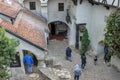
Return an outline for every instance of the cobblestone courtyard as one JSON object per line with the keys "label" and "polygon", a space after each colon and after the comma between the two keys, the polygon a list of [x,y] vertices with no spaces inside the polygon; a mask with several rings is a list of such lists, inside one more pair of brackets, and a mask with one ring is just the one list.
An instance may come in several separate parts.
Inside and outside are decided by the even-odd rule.
{"label": "cobblestone courtyard", "polygon": [[[80,75],[80,80],[120,80],[120,73],[115,70],[114,68],[110,67],[109,67],[105,64],[103,62],[103,58],[101,57],[98,58],[98,62],[96,66],[94,65],[93,64],[93,57],[87,55],[87,63],[86,70],[83,71],[81,77]],[[72,54],[72,60],[73,60],[72,62],[65,60],[65,49],[68,45],[67,46],[67,41],[53,41],[55,40],[51,41],[50,42],[48,46],[49,53],[49,57],[52,57],[54,60],[54,64],[58,63],[62,65],[62,67],[68,69],[70,72],[72,76],[72,79],[70,80],[74,80],[73,77],[73,69],[75,64],[79,64],[80,66],[81,62],[80,56],[77,50],[73,49],[71,50],[73,51]]]}
{"label": "cobblestone courtyard", "polygon": [[[67,41],[65,40],[66,41],[61,41],[51,40],[49,43],[48,48],[48,52],[49,52],[47,57],[52,58],[55,65],[56,64],[60,64],[62,67],[63,68],[69,71],[70,71],[71,76],[72,76],[71,80],[74,80],[73,71],[74,66],[75,64],[79,64],[80,66],[81,62],[80,55],[79,56],[78,50],[72,49],[72,62],[66,60],[65,57],[65,49],[68,45],[67,46]],[[82,75],[80,76],[80,80],[120,80],[120,72],[117,72],[114,68],[110,67],[109,67],[105,64],[103,62],[103,58],[101,57],[98,58],[98,62],[96,66],[94,65],[93,64],[93,58],[92,56],[88,56],[87,54],[87,63],[86,70],[82,71]],[[41,77],[40,78],[38,74],[33,74],[35,75],[31,75],[34,77],[30,77],[29,75],[25,75],[15,78],[10,79],[12,80],[42,80]],[[36,76],[38,77],[35,77]]]}

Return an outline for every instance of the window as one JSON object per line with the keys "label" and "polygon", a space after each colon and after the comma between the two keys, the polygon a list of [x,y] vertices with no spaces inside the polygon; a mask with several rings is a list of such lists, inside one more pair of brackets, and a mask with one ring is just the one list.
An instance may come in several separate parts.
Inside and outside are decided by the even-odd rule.
{"label": "window", "polygon": [[10,65],[10,67],[21,67],[20,54],[18,51],[16,55],[15,54],[15,59],[13,60],[12,61]]}
{"label": "window", "polygon": [[34,2],[30,2],[29,4],[30,10],[36,10],[36,3]]}
{"label": "window", "polygon": [[64,3],[58,3],[58,11],[64,11]]}

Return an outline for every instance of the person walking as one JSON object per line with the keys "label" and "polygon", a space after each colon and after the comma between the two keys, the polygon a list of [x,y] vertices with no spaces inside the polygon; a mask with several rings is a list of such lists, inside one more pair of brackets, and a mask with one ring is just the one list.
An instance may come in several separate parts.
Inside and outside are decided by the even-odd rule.
{"label": "person walking", "polygon": [[104,53],[104,58],[105,64],[107,62],[107,58],[108,50],[108,46],[106,44],[104,47],[104,51],[105,55]]}
{"label": "person walking", "polygon": [[33,59],[30,55],[31,54],[26,53],[23,59],[25,66],[27,70],[27,74],[31,74],[32,72]]}
{"label": "person walking", "polygon": [[79,80],[79,76],[81,75],[81,70],[78,64],[77,63],[74,67],[74,80]]}
{"label": "person walking", "polygon": [[94,65],[96,65],[98,58],[97,60],[97,56],[95,56],[94,59]]}
{"label": "person walking", "polygon": [[72,62],[71,55],[72,49],[68,46],[66,49],[66,59]]}
{"label": "person walking", "polygon": [[86,63],[86,56],[87,55],[83,54],[81,56],[81,60],[82,64],[81,62],[81,68],[84,69],[85,69]]}

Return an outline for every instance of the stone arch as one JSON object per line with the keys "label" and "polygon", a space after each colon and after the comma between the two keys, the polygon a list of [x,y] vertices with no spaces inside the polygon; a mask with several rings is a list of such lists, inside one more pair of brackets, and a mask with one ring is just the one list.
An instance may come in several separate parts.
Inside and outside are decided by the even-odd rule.
{"label": "stone arch", "polygon": [[50,39],[55,39],[60,40],[67,39],[68,38],[69,28],[69,27],[65,22],[61,21],[51,21],[53,22],[49,22],[48,26],[50,30],[50,34],[49,35]]}
{"label": "stone arch", "polygon": [[[23,55],[24,57],[26,53],[30,54],[32,56],[34,64],[33,63],[32,69],[33,67],[33,72],[37,72],[37,68],[38,64],[37,56],[32,52],[28,50],[21,50],[23,51]],[[24,63],[24,68],[26,74],[27,71]]]}
{"label": "stone arch", "polygon": [[23,56],[27,53],[29,53],[32,57],[34,62],[34,66],[37,66],[38,64],[37,56],[32,52],[28,50],[22,50],[23,52]]}

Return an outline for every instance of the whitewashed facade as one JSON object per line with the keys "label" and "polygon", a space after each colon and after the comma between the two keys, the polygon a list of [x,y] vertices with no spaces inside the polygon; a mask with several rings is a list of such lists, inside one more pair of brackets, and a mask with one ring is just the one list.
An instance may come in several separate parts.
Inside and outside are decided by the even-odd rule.
{"label": "whitewashed facade", "polygon": [[[69,29],[67,35],[68,33],[68,41],[69,45],[75,46],[76,44],[76,24],[85,24],[86,29],[87,28],[89,35],[91,49],[98,53],[103,53],[103,45],[99,44],[100,41],[104,39],[104,29],[106,24],[106,20],[108,16],[109,16],[111,12],[115,11],[118,8],[112,7],[110,6],[108,10],[102,3],[103,0],[93,0],[101,4],[98,5],[94,4],[93,6],[92,4],[87,1],[89,0],[82,0],[82,1],[81,5],[80,2],[81,0],[75,0],[77,1],[77,5],[74,5],[73,1],[71,0],[44,0],[46,1],[40,0],[41,2],[45,4],[44,8],[42,9],[43,6],[41,6],[41,10],[40,12],[44,11],[44,14],[48,14],[46,16],[44,15],[42,16],[46,17],[47,21],[48,24],[55,21],[59,21],[63,22],[68,25]],[[109,5],[118,6],[119,8],[118,1],[119,0],[105,0],[107,1],[107,5]],[[64,3],[64,11],[58,11],[58,4],[60,3]],[[70,20],[71,18],[71,23],[67,23],[66,20],[67,13],[67,9],[69,10]],[[41,5],[36,5],[38,6],[42,5],[40,4]],[[79,44],[80,46],[80,41]],[[38,0],[34,0],[36,1]]]}
{"label": "whitewashed facade", "polygon": [[76,24],[85,23],[86,23],[86,27],[88,30],[90,42],[92,49],[93,50],[98,53],[103,53],[103,47],[100,43],[99,45],[99,42],[104,39],[104,29],[106,24],[106,20],[107,18],[110,14],[112,12],[116,10],[116,8],[109,7],[111,8],[109,9],[105,9],[107,8],[102,5],[92,5],[89,3],[87,2],[89,1],[83,1],[83,3],[81,4],[78,3],[78,5],[76,9]]}
{"label": "whitewashed facade", "polygon": [[20,61],[21,67],[11,67],[11,76],[15,77],[16,76],[21,76],[25,74],[25,70],[23,62],[23,56],[24,52],[22,51],[26,50],[30,52],[34,55],[35,55],[35,56],[38,61],[38,66],[44,66],[41,64],[43,64],[45,56],[45,52],[39,49],[25,41],[7,32],[6,35],[10,37],[8,38],[15,39],[18,41],[19,41],[20,44],[19,45],[16,49],[16,51],[20,53],[19,55],[20,57]]}

